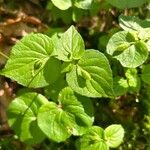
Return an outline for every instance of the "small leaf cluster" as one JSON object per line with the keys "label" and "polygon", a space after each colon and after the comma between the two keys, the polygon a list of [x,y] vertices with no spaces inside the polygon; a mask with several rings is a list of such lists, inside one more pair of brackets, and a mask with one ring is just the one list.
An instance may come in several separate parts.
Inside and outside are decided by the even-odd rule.
{"label": "small leaf cluster", "polygon": [[148,26],[147,28],[149,22],[144,23],[141,21],[137,19],[134,19],[134,17],[120,16],[120,25],[123,29],[125,31],[120,31],[114,34],[110,39],[107,45],[107,53],[111,55],[115,58],[120,61],[121,65],[124,67],[131,68],[135,68],[141,65],[147,60],[149,52],[149,47],[150,37],[149,35],[150,29]]}
{"label": "small leaf cluster", "polygon": [[78,140],[77,145],[78,149],[85,150],[83,149],[92,150],[97,150],[95,149],[102,150],[109,150],[109,147],[114,148],[118,147],[122,142],[122,140],[124,136],[124,131],[121,125],[114,124],[106,128],[105,130],[99,127],[95,126],[91,127],[91,130],[90,130],[85,134]]}
{"label": "small leaf cluster", "polygon": [[[123,95],[127,93],[139,93],[139,92],[141,88],[141,78],[146,84],[150,84],[149,77],[149,70],[150,68],[148,63],[147,65],[147,63],[149,59],[149,53],[150,49],[149,45],[150,39],[150,33],[149,35],[150,30],[149,25],[150,27],[150,22],[147,20],[142,20],[134,16],[128,16],[120,15],[119,18],[119,24],[123,31],[122,30],[113,34],[111,38],[108,41],[108,43],[106,47],[106,52],[110,55],[115,59],[119,61],[124,70],[124,77],[120,76],[115,76],[113,81],[114,83],[114,90],[115,96],[118,96]],[[141,72],[141,76],[139,75],[139,71]]]}

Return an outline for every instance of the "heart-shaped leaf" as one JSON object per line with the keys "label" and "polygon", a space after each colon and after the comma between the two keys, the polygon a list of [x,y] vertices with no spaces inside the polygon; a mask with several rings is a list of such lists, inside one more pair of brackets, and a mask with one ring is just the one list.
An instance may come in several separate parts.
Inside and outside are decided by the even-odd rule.
{"label": "heart-shaped leaf", "polygon": [[38,126],[37,123],[37,116],[38,110],[42,105],[47,103],[48,101],[45,97],[39,94],[31,92],[27,92],[25,93],[20,95],[15,98],[9,106],[7,113],[8,113],[8,118],[9,124],[15,131],[18,136],[19,136],[20,140],[31,144],[41,142],[45,137],[45,136]]}
{"label": "heart-shaped leaf", "polygon": [[95,50],[86,50],[85,52],[79,61],[73,66],[71,71],[67,73],[66,78],[67,81],[69,86],[76,92],[82,95],[90,97],[103,97],[101,96],[107,97],[111,97],[113,96],[112,73],[110,68],[109,63],[106,57],[101,53]]}
{"label": "heart-shaped leaf", "polygon": [[130,68],[135,68],[139,66],[145,62],[148,56],[148,48],[144,41],[138,39],[137,32],[120,31],[112,36],[108,43],[107,48],[107,53],[113,56],[114,56],[114,58],[118,59],[122,65],[122,66]]}
{"label": "heart-shaped leaf", "polygon": [[40,128],[47,136],[49,138],[57,142],[65,141],[67,138],[71,136],[71,134],[76,135],[80,135],[84,133],[88,127],[92,125],[93,119],[94,118],[86,114],[84,108],[82,104],[77,98],[74,94],[74,92],[68,87],[66,87],[60,92],[59,97],[59,103],[57,106],[55,103],[51,102],[49,104],[43,105],[40,109],[38,113],[38,124]]}
{"label": "heart-shaped leaf", "polygon": [[108,145],[110,146],[108,147],[116,148],[117,147],[122,143],[124,135],[124,130],[122,126],[120,125],[114,125],[116,124],[112,125],[106,128],[104,131],[105,140],[106,140]]}
{"label": "heart-shaped leaf", "polygon": [[2,74],[5,76],[17,81],[19,83],[25,86],[37,88],[38,87],[43,87],[55,81],[56,81],[60,74],[60,62],[55,58],[51,57],[51,55],[53,51],[53,45],[52,41],[48,36],[41,34],[31,34],[26,36],[14,46],[11,52],[10,57],[5,67],[2,71]]}

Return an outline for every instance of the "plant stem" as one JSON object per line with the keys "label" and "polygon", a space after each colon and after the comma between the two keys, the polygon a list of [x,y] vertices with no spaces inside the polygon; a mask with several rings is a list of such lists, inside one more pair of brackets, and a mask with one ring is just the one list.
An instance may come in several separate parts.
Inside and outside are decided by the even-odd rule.
{"label": "plant stem", "polygon": [[7,59],[9,59],[9,57],[2,52],[0,50],[0,55]]}

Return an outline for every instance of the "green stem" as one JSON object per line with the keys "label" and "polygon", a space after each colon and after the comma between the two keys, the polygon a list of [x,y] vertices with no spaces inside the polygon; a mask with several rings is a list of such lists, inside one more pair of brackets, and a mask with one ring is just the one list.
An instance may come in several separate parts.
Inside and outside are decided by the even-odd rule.
{"label": "green stem", "polygon": [[9,57],[2,52],[0,50],[0,55],[7,59],[9,59]]}

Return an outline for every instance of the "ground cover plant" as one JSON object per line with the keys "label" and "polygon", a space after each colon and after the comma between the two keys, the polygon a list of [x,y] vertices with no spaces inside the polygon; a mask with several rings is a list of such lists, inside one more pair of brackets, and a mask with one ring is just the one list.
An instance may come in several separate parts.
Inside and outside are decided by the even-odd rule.
{"label": "ground cover plant", "polygon": [[0,100],[1,124],[0,131],[1,135],[0,140],[0,149],[5,150],[18,150],[22,149],[29,150],[51,150],[66,149],[71,150],[75,149],[80,150],[107,150],[111,149],[126,150],[150,150],[150,85],[150,66],[149,62],[150,40],[150,29],[149,10],[150,2],[147,0],[113,0],[52,0],[22,1],[19,4],[17,0],[9,1],[2,0],[0,3],[2,6],[0,19],[2,23],[0,26],[1,37],[0,44],[1,52],[0,71],[1,79]]}

